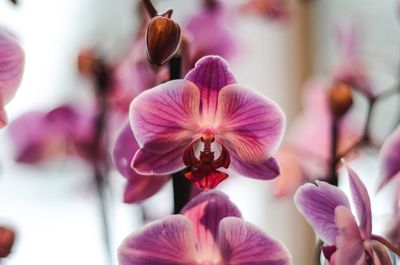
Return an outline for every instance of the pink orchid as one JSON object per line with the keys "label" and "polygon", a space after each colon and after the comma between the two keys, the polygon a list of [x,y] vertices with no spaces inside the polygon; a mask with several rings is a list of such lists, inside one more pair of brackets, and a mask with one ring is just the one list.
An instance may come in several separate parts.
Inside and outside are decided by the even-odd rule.
{"label": "pink orchid", "polygon": [[290,257],[285,247],[279,242],[270,237],[257,227],[241,219],[241,214],[235,205],[221,192],[212,191],[202,193],[193,199],[187,204],[179,215],[171,215],[149,224],[126,238],[119,248],[118,253],[120,265],[137,265],[198,264],[222,264],[253,265],[259,264],[280,265],[289,265]]}
{"label": "pink orchid", "polygon": [[24,53],[22,49],[16,40],[6,32],[6,30],[0,27],[0,128],[7,126],[8,120],[7,115],[4,107],[12,100],[21,81],[24,65]]}
{"label": "pink orchid", "polygon": [[152,175],[141,175],[139,174],[131,168],[130,163],[133,157],[139,148],[139,147],[133,134],[129,124],[127,124],[122,130],[116,141],[113,151],[113,160],[116,167],[120,174],[126,178],[127,178],[128,182],[125,188],[124,197],[124,203],[138,203],[150,197],[159,191],[170,179],[170,175],[164,175],[160,176]]}
{"label": "pink orchid", "polygon": [[131,102],[130,115],[131,126],[140,147],[133,158],[132,166],[138,173],[146,175],[162,175],[176,172],[188,166],[192,167],[192,171],[184,175],[201,189],[212,189],[229,176],[219,168],[229,168],[248,177],[259,179],[271,179],[279,175],[279,167],[275,159],[271,156],[277,148],[280,142],[284,127],[284,115],[279,107],[272,101],[247,88],[237,84],[225,61],[217,56],[207,56],[198,61],[195,68],[188,73],[184,79],[170,81],[142,93]]}
{"label": "pink orchid", "polygon": [[366,188],[355,172],[349,168],[348,169],[350,187],[352,198],[355,208],[358,224],[350,209],[350,203],[344,192],[334,186],[324,182],[316,181],[316,185],[309,183],[300,187],[296,193],[294,199],[297,207],[314,229],[317,234],[326,245],[323,249],[325,256],[330,262],[330,264],[345,265],[358,265],[371,264],[392,265],[391,260],[382,242],[382,237],[373,235],[372,232],[372,225],[371,202]]}
{"label": "pink orchid", "polygon": [[400,151],[399,153],[400,147],[400,125],[386,140],[383,145],[380,152],[381,167],[381,171],[382,179],[378,187],[381,188],[385,185],[390,182],[394,179],[400,179]]}

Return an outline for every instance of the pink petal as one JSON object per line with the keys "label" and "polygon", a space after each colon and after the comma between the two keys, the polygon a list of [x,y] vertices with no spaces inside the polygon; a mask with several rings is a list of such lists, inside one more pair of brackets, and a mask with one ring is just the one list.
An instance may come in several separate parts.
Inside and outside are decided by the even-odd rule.
{"label": "pink petal", "polygon": [[364,242],[364,247],[368,254],[372,257],[373,263],[375,265],[391,265],[393,264],[389,255],[385,247],[385,246],[374,240],[368,240]]}
{"label": "pink petal", "polygon": [[134,233],[124,240],[118,250],[119,265],[161,265],[184,264],[196,264],[194,259],[196,251],[192,224],[187,218],[179,215],[172,215],[151,223]]}
{"label": "pink petal", "polygon": [[346,265],[363,265],[365,261],[365,256],[363,246],[363,240],[361,236],[360,232],[355,219],[348,207],[342,206],[338,206],[335,211],[335,221],[339,229],[339,234],[336,240],[336,244],[337,250],[335,254],[335,264]]}
{"label": "pink petal", "polygon": [[218,230],[220,222],[223,218],[231,216],[237,217],[241,217],[240,211],[237,208],[229,199],[226,195],[221,192],[215,191],[204,192],[194,198],[183,208],[182,213],[185,216],[189,218],[193,225],[195,231],[196,245],[200,255],[214,258],[218,260],[219,254],[216,242],[218,238]]}
{"label": "pink petal", "polygon": [[380,183],[379,188],[381,188],[393,179],[400,171],[400,127],[398,127],[387,139],[383,145],[380,152],[381,167],[381,171],[382,179]]}
{"label": "pink petal", "polygon": [[124,197],[124,203],[138,203],[150,197],[159,191],[170,178],[170,175],[156,176],[152,175],[148,176],[144,176],[137,173],[131,168],[130,163],[134,155],[139,148],[135,138],[134,137],[129,124],[127,124],[123,129],[116,141],[113,152],[113,160],[117,169],[124,177],[128,178],[128,183],[125,188]]}
{"label": "pink petal", "polygon": [[200,104],[199,108],[200,112],[206,120],[212,119],[215,115],[217,111],[219,101],[218,96],[219,93],[222,88],[230,84],[236,83],[235,79],[231,72],[229,71],[227,62],[219,56],[206,56],[199,60],[196,64],[194,69],[193,69],[186,75],[185,80],[188,80],[194,83],[198,88],[200,92]]}
{"label": "pink petal", "polygon": [[226,217],[221,221],[219,229],[219,243],[224,263],[222,264],[249,265],[286,265],[290,264],[290,255],[285,247],[280,242],[273,239],[267,235],[261,230],[254,225],[236,217]]}
{"label": "pink petal", "polygon": [[357,29],[354,25],[341,25],[336,28],[336,38],[341,49],[343,54],[343,56],[348,57],[352,56],[357,55],[359,47],[359,33]]}
{"label": "pink petal", "polygon": [[198,107],[199,109],[199,90],[190,82],[179,80],[173,80],[165,83],[142,93],[132,101],[130,108],[130,120],[133,131],[140,147],[142,147],[151,152],[161,154],[168,152],[179,144],[185,141],[191,141],[198,130],[199,118]]}
{"label": "pink petal", "polygon": [[0,129],[5,127],[8,123],[8,117],[6,111],[4,109],[0,109]]}
{"label": "pink petal", "polygon": [[329,245],[333,245],[339,233],[338,227],[335,223],[335,209],[341,205],[350,208],[349,202],[345,194],[339,188],[324,182],[316,181],[316,185],[309,183],[302,185],[295,194],[294,199],[296,205],[298,209],[312,226],[314,230],[321,239],[324,242]]}
{"label": "pink petal", "polygon": [[285,124],[285,117],[279,106],[273,101],[239,85],[234,84],[224,87],[219,94],[219,104],[216,119],[216,129],[225,141],[224,143],[230,150],[235,150],[241,159],[252,163],[265,161],[275,152],[279,145],[282,138]]}
{"label": "pink petal", "polygon": [[242,175],[251,178],[257,179],[268,180],[272,179],[276,177],[280,174],[280,169],[278,164],[276,160],[272,157],[265,161],[260,163],[253,163],[245,162],[240,159],[238,155],[233,152],[230,152],[231,160],[231,169],[232,169]]}
{"label": "pink petal", "polygon": [[3,107],[13,98],[17,88],[21,82],[24,65],[24,53],[22,49],[16,40],[7,33],[4,29],[0,28],[0,107]]}
{"label": "pink petal", "polygon": [[367,239],[371,237],[372,227],[371,204],[369,196],[366,188],[356,173],[348,166],[347,169],[349,176],[349,180],[352,198],[353,202],[354,202],[361,232],[364,239]]}

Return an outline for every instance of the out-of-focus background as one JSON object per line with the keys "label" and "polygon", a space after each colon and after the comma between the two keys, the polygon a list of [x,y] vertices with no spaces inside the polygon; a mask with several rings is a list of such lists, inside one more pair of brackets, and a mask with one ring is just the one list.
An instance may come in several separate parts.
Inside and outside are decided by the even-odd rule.
{"label": "out-of-focus background", "polygon": [[[394,81],[399,70],[398,62],[400,50],[399,17],[400,7],[396,0],[312,0],[308,1],[290,0],[290,20],[286,23],[270,23],[256,16],[235,14],[236,32],[245,53],[230,65],[239,82],[255,89],[277,101],[285,111],[289,124],[300,109],[300,96],[302,85],[312,75],[319,74],[323,75],[335,61],[339,53],[334,32],[337,25],[345,23],[356,25],[360,30],[361,50],[377,73],[377,82],[383,86]],[[38,0],[34,1],[20,0],[16,7],[4,0],[0,4],[0,23],[13,32],[20,41],[26,52],[26,65],[23,81],[15,99],[7,108],[11,120],[25,112],[32,110],[46,110],[59,104],[66,99],[84,98],[88,93],[89,86],[86,80],[82,79],[76,69],[76,56],[81,49],[95,45],[112,59],[117,60],[129,46],[140,22],[135,13],[136,0]],[[17,232],[17,242],[11,255],[3,264],[76,264],[108,265],[102,241],[97,199],[92,186],[90,169],[81,161],[61,159],[55,163],[34,167],[17,164],[13,161],[13,150],[6,130],[0,130],[0,222],[14,227]],[[286,244],[293,256],[293,265],[312,265],[315,240],[313,233],[294,206],[292,198],[278,199],[272,195],[271,183],[264,183],[246,178],[236,178],[220,186],[241,209],[245,219],[256,224]],[[140,206],[123,204],[121,199],[124,180],[118,173],[112,172],[111,215],[112,247],[115,251],[125,236],[140,227],[142,218]],[[160,10],[174,8],[174,19],[183,22],[194,12],[200,1],[159,0],[154,2]],[[391,114],[399,112],[394,103],[385,102],[374,121],[379,129],[376,133],[381,139],[386,136],[392,125]],[[172,189],[168,184],[161,192],[143,204],[150,209],[157,209],[159,215],[166,214],[172,209]],[[378,164],[376,159],[366,157],[366,162],[355,164],[361,175],[378,175]],[[240,1],[226,1],[231,6]]]}

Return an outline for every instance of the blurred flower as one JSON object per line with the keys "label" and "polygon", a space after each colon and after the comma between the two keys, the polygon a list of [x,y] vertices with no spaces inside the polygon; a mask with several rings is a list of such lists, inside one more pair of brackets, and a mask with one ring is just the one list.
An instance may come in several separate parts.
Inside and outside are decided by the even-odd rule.
{"label": "blurred flower", "polygon": [[266,18],[266,19],[276,21],[287,21],[289,14],[289,1],[285,0],[249,0],[240,8],[245,12],[250,12]]}
{"label": "blurred flower", "polygon": [[0,258],[4,258],[8,256],[10,253],[15,241],[15,232],[11,229],[6,227],[0,226]]}
{"label": "blurred flower", "polygon": [[[277,161],[287,165],[281,169],[282,175],[277,180],[275,194],[279,196],[291,195],[302,182],[319,178],[324,178],[328,176],[331,151],[331,129],[333,116],[329,107],[328,98],[329,86],[319,80],[313,80],[306,85],[303,96],[303,103],[304,109],[302,113],[296,117],[289,130],[284,146],[278,152],[278,157],[284,157]],[[339,141],[338,152],[340,153],[346,150],[356,142],[361,137],[362,129],[357,126],[351,118],[346,115],[339,120]],[[291,163],[284,162],[283,159],[288,159],[289,156]]]}
{"label": "blurred flower", "polygon": [[214,191],[200,194],[188,203],[179,215],[171,215],[147,225],[124,240],[118,251],[120,265],[150,264],[250,264],[287,265],[290,261],[290,257],[285,247],[279,242],[271,238],[255,226],[242,220],[239,210],[223,193]]}
{"label": "blurred flower", "polygon": [[4,107],[12,100],[21,81],[23,72],[25,58],[24,57],[24,52],[18,43],[5,29],[0,27],[0,128],[1,128],[7,125],[8,121],[7,115]]}
{"label": "blurred flower", "polygon": [[[338,188],[324,182],[316,181],[316,185],[308,183],[299,188],[295,195],[294,199],[297,207],[314,229],[314,230],[324,243],[328,245],[323,248],[325,256],[332,264],[342,265],[367,264],[384,264],[392,264],[389,256],[383,244],[377,241],[382,238],[372,234],[372,227],[371,204],[366,188],[355,172],[351,169],[347,168],[349,179],[351,194],[355,209],[358,221],[358,225],[350,209],[350,204],[348,199],[344,193]],[[375,262],[378,257],[379,263]]]}
{"label": "blurred flower", "polygon": [[124,203],[138,203],[150,197],[159,191],[170,179],[170,175],[163,175],[159,176],[153,175],[140,175],[129,166],[134,155],[139,149],[139,147],[134,136],[129,124],[127,124],[121,132],[116,141],[113,152],[113,160],[116,167],[120,174],[126,178],[127,178],[128,182],[125,188],[124,197]]}
{"label": "blurred flower", "polygon": [[[142,93],[132,101],[130,112],[130,119],[132,128],[140,147],[132,162],[133,167],[138,173],[148,175],[159,175],[168,174],[181,170],[186,166],[192,166],[192,171],[184,175],[198,187],[205,190],[213,188],[229,175],[218,170],[221,166],[227,169],[230,165],[233,170],[248,177],[259,179],[271,179],[279,175],[279,167],[275,159],[271,157],[277,148],[281,139],[285,123],[284,115],[279,107],[272,101],[259,95],[253,91],[237,84],[226,63],[222,58],[215,56],[203,57],[197,64],[195,68],[186,75],[185,79],[170,81]],[[214,153],[220,154],[215,160]]]}
{"label": "blurred flower", "polygon": [[383,145],[380,151],[381,169],[381,174],[382,178],[379,185],[379,189],[388,183],[393,179],[397,178],[400,179],[400,151],[399,153],[400,147],[400,125],[386,140]]}

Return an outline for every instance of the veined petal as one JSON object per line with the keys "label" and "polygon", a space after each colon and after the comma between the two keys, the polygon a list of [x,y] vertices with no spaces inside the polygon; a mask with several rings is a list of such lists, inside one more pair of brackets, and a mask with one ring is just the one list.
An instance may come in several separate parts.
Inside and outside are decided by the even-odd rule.
{"label": "veined petal", "polygon": [[319,181],[316,181],[316,185],[309,183],[302,185],[297,191],[294,198],[295,203],[298,209],[312,226],[314,230],[321,239],[324,242],[329,245],[333,245],[339,233],[339,230],[335,222],[335,209],[339,206],[350,207],[349,201],[343,191],[336,187],[327,183]]}
{"label": "veined petal", "polygon": [[351,193],[353,202],[355,206],[361,232],[364,239],[368,239],[371,237],[372,227],[372,223],[371,204],[369,196],[366,188],[358,176],[351,168],[347,166],[347,170],[349,175],[349,180]]}
{"label": "veined petal", "polygon": [[367,240],[365,241],[364,242],[364,248],[370,256],[372,258],[373,262],[374,265],[392,265],[392,262],[390,257],[385,247],[385,246],[374,240]]}
{"label": "veined petal", "polygon": [[182,142],[192,138],[194,134],[198,131],[199,117],[199,112],[198,112],[200,96],[198,89],[190,82],[182,80],[173,80],[165,83],[142,93],[132,101],[130,108],[130,120],[132,129],[140,147],[144,148],[148,151],[161,154],[168,152]]}
{"label": "veined petal", "polygon": [[240,174],[247,177],[257,179],[268,180],[273,179],[280,174],[280,168],[275,158],[272,157],[265,161],[261,163],[253,163],[245,162],[240,159],[238,155],[233,152],[230,152],[231,160],[231,168]]}
{"label": "veined petal", "polygon": [[255,163],[264,161],[270,157],[276,150],[282,138],[285,125],[285,117],[279,106],[271,100],[258,94],[250,89],[245,88],[239,85],[234,84],[224,87],[219,94],[219,103],[216,120],[216,129],[225,141],[224,143],[230,150],[235,150],[242,160]]}
{"label": "veined petal", "polygon": [[337,250],[335,253],[335,264],[342,265],[363,265],[365,262],[365,255],[363,247],[363,241],[358,227],[356,221],[349,208],[342,206],[338,206],[335,211],[335,221],[339,229],[339,234],[336,240],[336,244]]}
{"label": "veined petal", "polygon": [[253,224],[244,221],[240,218],[234,217],[226,217],[221,222],[219,228],[219,244],[224,263],[222,264],[249,265],[286,265],[290,264],[290,256],[286,248],[279,242],[271,238]]}
{"label": "veined petal", "polygon": [[387,139],[383,145],[380,152],[382,179],[380,183],[379,188],[381,188],[389,182],[395,176],[400,172],[400,151],[399,153],[400,147],[400,125]]}
{"label": "veined petal", "polygon": [[119,265],[173,265],[177,264],[184,265],[192,265],[197,263],[194,261],[195,253],[195,245],[193,227],[191,223],[186,217],[178,215],[172,215],[151,223],[144,227],[142,229],[126,238],[119,248],[118,251]]}
{"label": "veined petal", "polygon": [[4,29],[0,28],[0,107],[4,107],[13,97],[21,81],[24,65],[24,53],[22,49],[16,40],[5,31]]}
{"label": "veined petal", "polygon": [[185,147],[185,141],[184,143],[171,150],[166,153],[162,154],[154,153],[146,150],[142,148],[137,151],[132,161],[131,167],[138,173],[144,175],[160,175],[171,174],[183,169],[185,166],[183,162],[183,154]]}
{"label": "veined petal", "polygon": [[188,80],[194,83],[198,88],[200,92],[200,102],[199,109],[202,114],[204,119],[208,120],[213,118],[217,112],[218,104],[218,95],[221,89],[226,86],[230,84],[237,83],[232,73],[229,71],[227,62],[219,56],[206,56],[199,60],[196,64],[194,69],[193,69],[186,75],[185,80]]}
{"label": "veined petal", "polygon": [[206,256],[214,259],[215,261],[221,258],[217,247],[217,243],[219,231],[218,230],[220,221],[224,218],[230,216],[241,217],[240,211],[238,209],[229,199],[226,195],[221,192],[215,191],[211,191],[209,192],[204,192],[194,198],[183,208],[182,213],[184,216],[188,217],[193,224],[198,252],[199,256]]}

